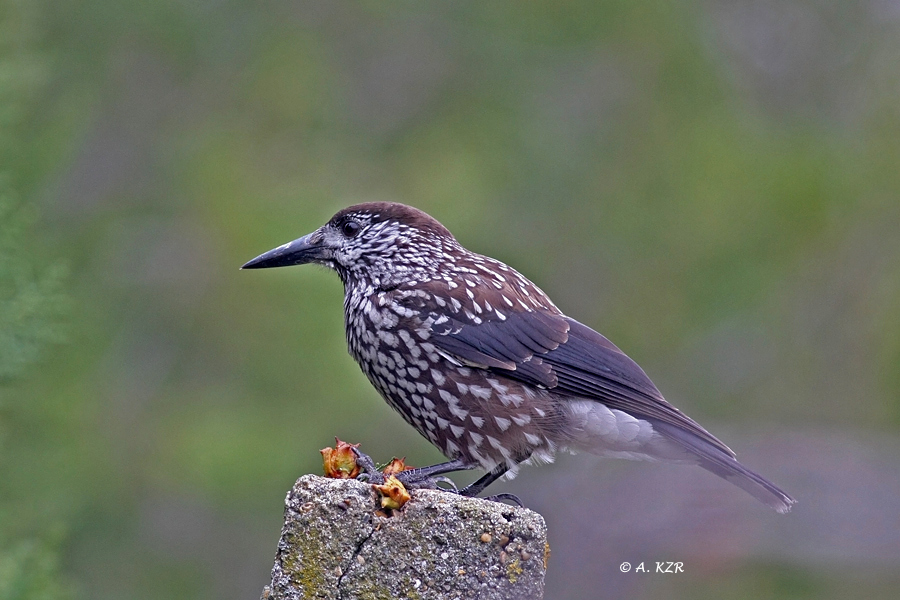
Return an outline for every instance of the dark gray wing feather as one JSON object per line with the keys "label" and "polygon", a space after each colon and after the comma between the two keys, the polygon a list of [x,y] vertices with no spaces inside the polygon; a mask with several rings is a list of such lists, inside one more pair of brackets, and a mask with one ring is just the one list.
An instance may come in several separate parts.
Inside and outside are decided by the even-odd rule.
{"label": "dark gray wing feather", "polygon": [[486,321],[476,325],[455,320],[451,326],[439,328],[429,340],[438,347],[470,363],[484,366],[512,379],[601,402],[610,408],[618,409],[638,417],[649,418],[686,430],[732,457],[734,453],[724,444],[679,410],[667,402],[649,378],[638,365],[601,334],[571,318],[547,311],[523,311],[511,313],[505,320]]}
{"label": "dark gray wing feather", "polygon": [[557,385],[557,379],[550,366],[541,360],[547,352],[557,347],[567,339],[568,324],[548,318],[528,318],[534,313],[512,313],[504,320],[487,321],[476,325],[452,319],[438,327],[433,327],[430,341],[438,347],[468,363],[492,368],[533,385],[549,388]]}

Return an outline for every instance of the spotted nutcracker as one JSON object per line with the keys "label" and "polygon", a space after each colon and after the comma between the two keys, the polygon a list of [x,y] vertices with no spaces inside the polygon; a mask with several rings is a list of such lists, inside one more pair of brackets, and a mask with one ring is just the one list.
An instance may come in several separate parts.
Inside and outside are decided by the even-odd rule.
{"label": "spotted nutcracker", "polygon": [[345,329],[350,353],[382,397],[451,461],[403,473],[409,482],[465,469],[485,469],[487,474],[460,492],[473,496],[504,474],[514,475],[521,462],[551,462],[556,451],[584,451],[601,456],[696,464],[734,484],[779,512],[787,512],[796,501],[775,485],[738,462],[732,450],[665,399],[641,368],[603,335],[562,313],[537,286],[503,262],[466,250],[442,224],[420,210],[399,203],[367,203],[345,208],[314,232],[261,255],[242,267],[253,269],[315,263],[334,269],[344,284]]}

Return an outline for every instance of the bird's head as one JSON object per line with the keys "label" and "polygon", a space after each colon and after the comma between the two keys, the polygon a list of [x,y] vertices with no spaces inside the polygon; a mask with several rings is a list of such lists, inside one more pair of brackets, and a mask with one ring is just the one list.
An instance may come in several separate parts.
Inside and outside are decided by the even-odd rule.
{"label": "bird's head", "polygon": [[452,234],[436,220],[418,209],[398,203],[377,202],[356,205],[341,210],[324,225],[311,233],[267,252],[246,263],[241,269],[255,269],[315,263],[334,269],[346,285],[370,284],[382,288],[396,286],[406,281],[426,279],[433,275],[446,259],[446,253],[460,248]]}

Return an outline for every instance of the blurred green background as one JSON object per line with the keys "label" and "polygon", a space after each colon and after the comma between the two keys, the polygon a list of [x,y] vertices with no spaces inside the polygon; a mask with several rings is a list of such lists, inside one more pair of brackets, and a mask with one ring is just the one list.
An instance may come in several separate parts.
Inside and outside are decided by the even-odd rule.
{"label": "blurred green background", "polygon": [[[268,578],[280,529],[284,495],[298,475],[320,470],[319,450],[339,435],[381,459],[404,454],[413,465],[435,463],[441,457],[379,399],[345,351],[339,280],[314,267],[240,273],[243,261],[316,228],[341,207],[370,199],[411,203],[440,219],[466,247],[509,262],[544,288],[564,311],[603,332],[645,367],[666,396],[728,442],[744,461],[800,498],[790,516],[772,514],[744,494],[698,469],[562,457],[555,466],[529,469],[496,489],[515,492],[547,518],[553,547],[546,598],[897,598],[900,582],[900,6],[895,0],[642,2],[303,2],[287,0],[0,0],[0,599],[256,598]],[[684,561],[685,574],[628,576],[617,569],[621,561]]]}

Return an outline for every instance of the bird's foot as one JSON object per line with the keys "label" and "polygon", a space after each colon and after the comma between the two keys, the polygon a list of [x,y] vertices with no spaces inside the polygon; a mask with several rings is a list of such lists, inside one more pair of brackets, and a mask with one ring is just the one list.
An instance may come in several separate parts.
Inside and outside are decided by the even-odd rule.
{"label": "bird's foot", "polygon": [[357,477],[358,480],[367,482],[374,485],[383,485],[385,481],[385,477],[381,470],[379,470],[370,456],[360,451],[355,446],[352,450],[356,458],[356,463],[360,470],[360,474]]}

